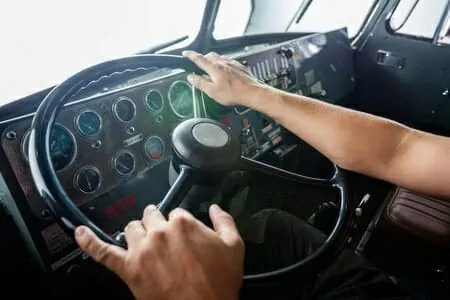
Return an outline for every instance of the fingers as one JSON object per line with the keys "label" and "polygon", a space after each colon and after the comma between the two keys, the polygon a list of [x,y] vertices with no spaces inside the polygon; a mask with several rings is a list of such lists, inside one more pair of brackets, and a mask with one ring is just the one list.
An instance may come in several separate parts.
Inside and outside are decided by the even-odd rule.
{"label": "fingers", "polygon": [[224,243],[228,245],[233,247],[242,245],[242,240],[239,234],[233,219],[229,214],[222,210],[219,206],[214,204],[209,208],[209,214],[215,230]]}
{"label": "fingers", "polygon": [[166,223],[166,220],[159,210],[155,205],[149,205],[144,209],[142,221],[143,225],[146,229],[148,231],[154,228],[160,227],[162,224]]}
{"label": "fingers", "polygon": [[181,208],[176,208],[170,212],[168,217],[169,221],[172,221],[178,219],[195,220],[194,216],[189,212],[188,211]]}
{"label": "fingers", "polygon": [[146,235],[146,231],[141,221],[140,221],[135,220],[128,223],[124,230],[125,236],[129,249],[131,249],[137,246],[145,236]]}
{"label": "fingers", "polygon": [[120,247],[106,243],[101,240],[88,228],[84,226],[81,226],[76,229],[75,234],[75,238],[77,242],[81,249],[94,259],[98,263],[102,264],[109,269],[119,275],[122,271],[125,259],[126,251]]}
{"label": "fingers", "polygon": [[209,95],[212,91],[213,90],[213,86],[212,82],[203,77],[200,76],[195,74],[189,74],[187,77],[188,82],[195,87],[201,90]]}
{"label": "fingers", "polygon": [[191,60],[194,63],[201,69],[208,73],[209,74],[213,73],[215,69],[214,64],[213,62],[206,57],[194,51],[183,51],[182,55],[187,58]]}

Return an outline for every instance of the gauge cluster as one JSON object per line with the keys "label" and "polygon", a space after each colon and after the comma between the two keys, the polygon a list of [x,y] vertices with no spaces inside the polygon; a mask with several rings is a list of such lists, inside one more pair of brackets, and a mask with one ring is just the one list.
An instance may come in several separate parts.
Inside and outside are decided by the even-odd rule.
{"label": "gauge cluster", "polygon": [[[243,155],[257,159],[263,154],[281,144],[287,134],[279,124],[270,118],[245,107],[225,107],[192,87],[187,81],[187,73],[182,70],[168,70],[161,69],[156,77],[153,70],[143,75],[138,71],[132,81],[125,75],[115,88],[97,81],[98,94],[92,93],[82,99],[75,99],[61,110],[51,133],[49,149],[54,166],[65,189],[78,205],[84,205],[130,180],[142,178],[144,173],[170,159],[171,132],[183,120],[193,117],[194,111],[193,98],[198,95],[202,100],[198,108],[207,116],[226,125],[240,142]],[[239,53],[236,57],[255,78],[277,88],[304,95],[320,95],[324,101],[334,102],[351,92],[354,84],[351,70],[352,50],[345,35],[340,30],[325,35],[317,34],[250,52]],[[28,165],[29,131],[33,114],[2,122],[8,124],[2,132],[2,147],[24,194],[35,214],[40,215],[45,208],[34,188]]]}
{"label": "gauge cluster", "polygon": [[[170,134],[178,123],[193,116],[193,89],[186,79],[186,73],[177,71],[165,77],[113,91],[108,91],[100,95],[78,101],[66,106],[59,114],[51,134],[50,143],[50,154],[56,171],[65,189],[78,205],[82,205],[147,171],[169,158],[171,146]],[[38,215],[42,215],[43,203],[37,199],[28,165],[29,135],[32,116],[14,123],[3,132],[2,145],[33,211]]]}

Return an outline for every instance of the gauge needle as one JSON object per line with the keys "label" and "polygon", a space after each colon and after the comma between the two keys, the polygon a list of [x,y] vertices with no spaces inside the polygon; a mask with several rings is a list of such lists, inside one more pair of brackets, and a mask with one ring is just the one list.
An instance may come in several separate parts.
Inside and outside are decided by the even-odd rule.
{"label": "gauge needle", "polygon": [[123,163],[120,161],[118,163],[120,167],[121,167],[127,171],[129,170],[128,166],[127,166]]}
{"label": "gauge needle", "polygon": [[89,191],[92,191],[92,187],[91,182],[90,183],[89,177],[86,173],[82,173],[83,176],[85,181],[86,181],[87,186],[88,186]]}
{"label": "gauge needle", "polygon": [[87,183],[90,191],[92,191],[92,187],[91,183],[89,179],[89,176],[86,176]]}

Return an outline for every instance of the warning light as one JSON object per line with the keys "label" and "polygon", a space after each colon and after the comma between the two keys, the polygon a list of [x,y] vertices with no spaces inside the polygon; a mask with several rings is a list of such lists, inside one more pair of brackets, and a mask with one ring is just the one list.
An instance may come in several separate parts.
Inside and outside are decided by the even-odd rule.
{"label": "warning light", "polygon": [[105,216],[109,219],[115,218],[136,206],[136,199],[134,194],[131,194],[115,202],[114,202],[104,209]]}

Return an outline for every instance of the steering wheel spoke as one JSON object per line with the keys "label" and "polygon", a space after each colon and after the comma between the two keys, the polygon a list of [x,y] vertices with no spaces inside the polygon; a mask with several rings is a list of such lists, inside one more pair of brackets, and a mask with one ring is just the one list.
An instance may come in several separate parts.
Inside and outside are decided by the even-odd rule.
{"label": "steering wheel spoke", "polygon": [[194,171],[190,166],[182,165],[178,176],[173,183],[171,187],[161,202],[157,206],[163,215],[167,216],[170,212],[172,210],[180,205],[186,195],[192,187],[196,180],[196,175]]}

